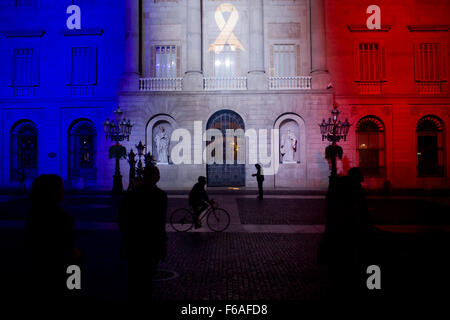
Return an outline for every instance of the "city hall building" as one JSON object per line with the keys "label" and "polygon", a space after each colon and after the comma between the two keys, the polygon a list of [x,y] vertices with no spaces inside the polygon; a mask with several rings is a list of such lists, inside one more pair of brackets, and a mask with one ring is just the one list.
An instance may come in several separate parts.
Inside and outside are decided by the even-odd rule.
{"label": "city hall building", "polygon": [[[65,30],[65,8],[59,4],[57,9],[46,0],[12,1],[2,7],[2,57],[5,62],[1,78],[2,186],[15,186],[21,171],[31,177],[48,172],[58,173],[73,187],[111,188],[115,161],[108,158],[108,149],[112,142],[106,139],[102,124],[118,106],[133,125],[129,141],[122,142],[128,151],[142,141],[157,161],[161,172],[160,186],[164,188],[186,188],[192,186],[200,175],[206,176],[210,187],[256,187],[254,158],[264,165],[266,188],[323,189],[327,187],[330,168],[324,152],[330,142],[322,139],[319,124],[328,119],[334,106],[340,111],[339,120],[351,123],[348,136],[340,141],[345,156],[338,163],[338,174],[345,174],[350,167],[361,166],[367,188],[381,188],[384,184],[397,188],[449,188],[449,149],[450,93],[447,80],[449,56],[448,48],[450,19],[446,14],[450,9],[450,1],[404,0],[393,3],[387,0],[379,1],[381,25],[371,30],[367,25],[369,3],[365,1],[309,0],[156,0],[96,1],[95,5],[77,1],[82,13],[81,30]],[[208,130],[225,135],[231,129],[245,135],[217,143],[212,151],[207,147],[218,140],[206,134]],[[121,161],[122,175],[127,186],[129,165],[125,159]],[[220,161],[231,154],[231,163]],[[210,157],[219,160],[214,163],[205,163]],[[180,154],[178,146],[186,146]]]}

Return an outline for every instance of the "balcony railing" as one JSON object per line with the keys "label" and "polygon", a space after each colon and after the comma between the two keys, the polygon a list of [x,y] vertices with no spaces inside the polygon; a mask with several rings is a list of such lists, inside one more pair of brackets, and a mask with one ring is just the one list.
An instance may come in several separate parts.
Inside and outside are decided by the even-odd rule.
{"label": "balcony railing", "polygon": [[94,94],[94,85],[70,85],[70,92],[72,97],[92,97]]}
{"label": "balcony railing", "polygon": [[139,81],[139,90],[142,91],[181,91],[182,89],[183,78],[141,78]]}
{"label": "balcony railing", "polygon": [[32,85],[22,85],[24,86],[13,85],[12,88],[12,95],[15,97],[31,97],[35,96],[36,92],[36,86]]}
{"label": "balcony railing", "polygon": [[377,95],[381,94],[382,81],[358,81],[359,87],[359,93],[362,95]]}
{"label": "balcony railing", "polygon": [[247,90],[247,77],[204,77],[204,90],[208,91],[221,90]]}
{"label": "balcony railing", "polygon": [[440,94],[441,92],[441,82],[439,81],[417,81],[418,88],[419,94],[425,94],[423,95],[432,94]]}
{"label": "balcony railing", "polygon": [[306,90],[311,89],[311,77],[307,76],[294,76],[290,77],[268,77],[269,85],[269,90]]}

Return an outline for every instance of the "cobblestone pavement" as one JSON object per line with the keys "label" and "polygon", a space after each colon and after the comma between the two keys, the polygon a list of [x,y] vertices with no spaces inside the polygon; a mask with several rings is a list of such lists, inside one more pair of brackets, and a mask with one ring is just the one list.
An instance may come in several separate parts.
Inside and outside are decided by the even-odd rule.
{"label": "cobblestone pavement", "polygon": [[[231,225],[227,233],[212,233],[204,227],[195,232],[183,233],[169,232],[168,256],[160,266],[161,272],[174,272],[177,276],[171,280],[154,282],[152,298],[158,301],[177,300],[321,300],[329,295],[327,267],[316,263],[317,250],[323,229],[324,217],[324,196],[269,195],[261,204],[251,195],[232,196],[221,194],[212,196],[231,214]],[[441,226],[449,224],[447,202],[416,198],[370,198],[369,202],[372,218],[394,232],[381,233],[380,244],[384,256],[382,268],[385,272],[383,287],[401,295],[408,291],[412,294],[434,293],[437,289],[450,284],[448,273],[450,266],[446,253],[450,243],[450,233],[442,232]],[[124,300],[127,296],[127,263],[119,256],[120,236],[116,223],[118,200],[105,196],[67,196],[64,205],[77,222],[77,246],[83,253],[83,293],[88,299],[103,300]],[[3,196],[0,200],[0,260],[1,289],[20,298],[23,288],[21,281],[26,270],[23,263],[23,219],[29,204],[22,198],[7,198]],[[186,195],[170,195],[168,214],[175,208],[187,206]],[[404,234],[398,230],[410,230]],[[437,231],[432,233],[423,233],[431,230]]]}

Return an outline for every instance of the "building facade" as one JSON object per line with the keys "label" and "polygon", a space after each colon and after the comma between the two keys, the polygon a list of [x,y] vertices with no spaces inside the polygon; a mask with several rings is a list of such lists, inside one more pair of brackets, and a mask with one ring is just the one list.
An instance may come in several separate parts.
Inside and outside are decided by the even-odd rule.
{"label": "building facade", "polygon": [[[108,146],[103,135],[103,121],[117,106],[117,94],[120,76],[123,70],[124,6],[120,1],[71,1],[30,0],[12,1],[7,0],[0,3],[0,43],[1,71],[0,75],[1,143],[1,160],[0,185],[4,187],[16,187],[21,176],[26,176],[28,185],[37,174],[54,173],[61,175],[68,184],[76,188],[106,186],[110,185],[111,173],[102,163],[108,163]],[[69,29],[66,22],[73,12],[66,9],[74,4],[81,8],[81,29]]]}
{"label": "building facade", "polygon": [[[3,186],[15,185],[23,172],[30,177],[47,172],[58,173],[72,185],[111,188],[114,162],[108,159],[108,143],[103,132],[103,122],[118,105],[133,124],[130,140],[123,143],[129,151],[142,141],[158,162],[161,173],[160,185],[165,188],[188,188],[202,175],[206,176],[210,187],[256,187],[254,162],[262,163],[265,170],[265,187],[272,188],[325,189],[328,183],[329,165],[324,152],[329,142],[322,140],[318,124],[329,119],[333,105],[338,107],[341,121],[348,119],[351,125],[346,141],[339,142],[345,155],[338,163],[338,174],[345,174],[350,167],[362,167],[368,188],[448,188],[450,164],[449,149],[450,93],[447,80],[449,56],[448,45],[450,0],[379,1],[381,24],[379,29],[369,29],[367,25],[369,1],[359,0],[347,2],[332,0],[170,0],[74,1],[82,10],[81,30],[67,30],[66,4],[54,5],[44,0],[10,1],[1,7],[2,53],[4,64],[0,82],[2,161],[1,182]],[[128,165],[125,159],[120,162],[126,187],[128,180]],[[219,139],[232,130],[231,139]]]}

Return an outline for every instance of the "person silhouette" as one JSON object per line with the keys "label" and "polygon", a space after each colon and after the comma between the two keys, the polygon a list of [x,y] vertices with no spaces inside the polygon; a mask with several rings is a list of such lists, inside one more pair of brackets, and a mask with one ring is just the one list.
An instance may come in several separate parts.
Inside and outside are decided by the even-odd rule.
{"label": "person silhouette", "polygon": [[124,258],[128,260],[128,273],[129,297],[138,301],[144,300],[151,291],[152,287],[152,278],[157,272],[157,268],[160,261],[165,259],[167,252],[167,236],[165,228],[168,202],[167,194],[156,185],[160,178],[160,173],[156,166],[150,165],[145,167],[143,175],[143,183],[138,185],[133,189],[126,193],[121,203],[119,210],[119,218],[118,223],[122,236],[121,253]]}
{"label": "person silhouette", "polygon": [[264,175],[262,175],[262,169],[260,165],[259,164],[255,164],[255,168],[257,169],[257,173],[256,174],[252,174],[253,177],[256,177],[258,186],[258,199],[262,200],[263,198],[263,187]]}
{"label": "person silhouette", "polygon": [[355,297],[360,287],[361,266],[368,258],[370,252],[371,238],[373,228],[369,218],[364,189],[362,187],[363,176],[359,168],[355,167],[348,170],[347,176],[343,177],[336,177],[330,184],[326,199],[327,204],[326,213],[326,221],[325,232],[319,246],[318,259],[320,263],[328,264],[331,288],[332,292],[338,298]]}
{"label": "person silhouette", "polygon": [[59,205],[64,196],[63,179],[57,175],[53,174],[42,174],[33,181],[30,197],[32,206],[26,217],[25,240],[26,268],[32,272],[28,280],[30,299],[58,299],[68,297],[68,290],[66,286],[67,274],[67,266],[80,263],[81,254],[75,246],[75,230],[73,220],[69,213]]}
{"label": "person silhouette", "polygon": [[193,210],[194,224],[196,229],[201,228],[200,215],[208,206],[213,204],[213,201],[209,199],[209,197],[205,189],[206,183],[206,177],[202,176],[198,176],[198,181],[193,187],[189,193],[189,204]]}

